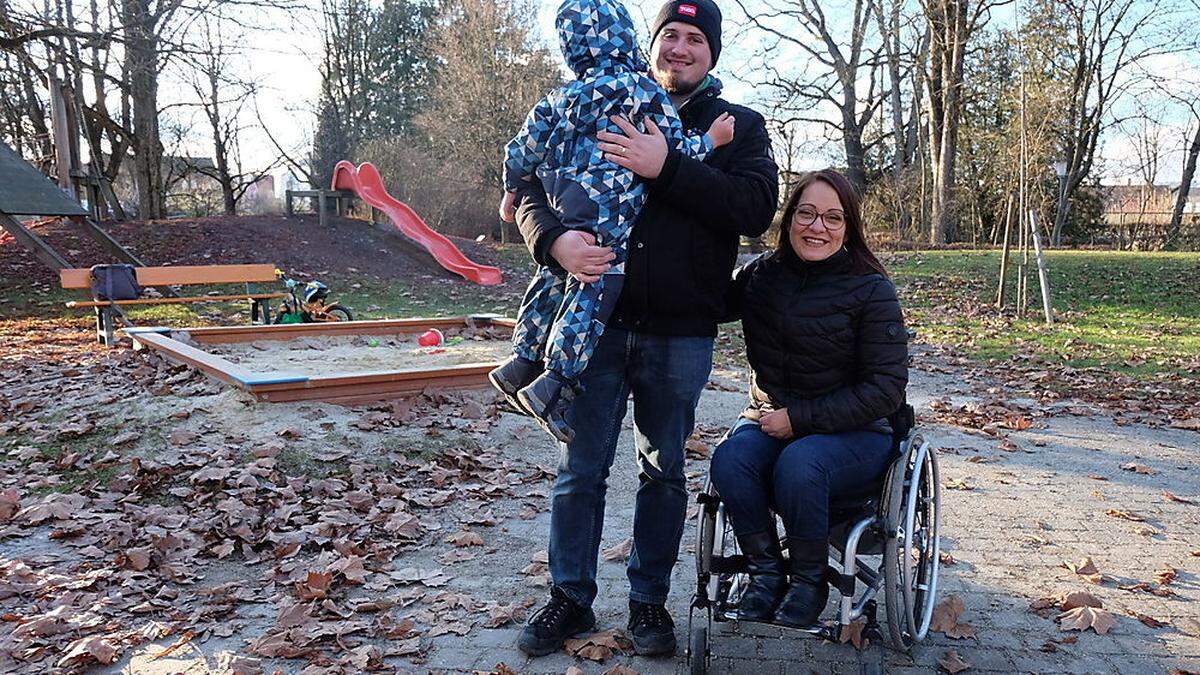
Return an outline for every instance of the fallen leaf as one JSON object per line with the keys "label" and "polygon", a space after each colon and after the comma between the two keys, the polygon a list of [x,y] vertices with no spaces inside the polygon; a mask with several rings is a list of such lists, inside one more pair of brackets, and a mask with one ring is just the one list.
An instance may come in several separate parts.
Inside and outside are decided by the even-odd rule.
{"label": "fallen leaf", "polygon": [[970,669],[971,665],[963,660],[956,650],[951,649],[941,658],[937,662],[940,667],[952,675]]}
{"label": "fallen leaf", "polygon": [[77,639],[67,647],[64,655],[56,664],[59,668],[85,664],[89,661],[93,660],[101,664],[110,664],[117,660],[118,653],[115,647],[104,636],[92,636]]}
{"label": "fallen leaf", "polygon": [[1099,481],[1108,481],[1109,478],[1098,474],[1092,473],[1087,474],[1087,478]]}
{"label": "fallen leaf", "polygon": [[463,531],[447,536],[444,541],[458,547],[483,546],[485,541],[476,533],[468,531]]}
{"label": "fallen leaf", "polygon": [[1144,517],[1136,513],[1124,510],[1112,509],[1107,509],[1104,514],[1117,518],[1120,518],[1132,521],[1139,522],[1144,521]]}
{"label": "fallen leaf", "polygon": [[199,438],[199,434],[188,430],[181,429],[177,429],[168,434],[168,439],[171,444],[178,446],[183,446],[191,444]]}
{"label": "fallen leaf", "polygon": [[1086,576],[1099,574],[1099,571],[1090,557],[1086,557],[1076,562],[1065,561],[1061,566],[1077,574]]}
{"label": "fallen leaf", "polygon": [[296,589],[298,596],[304,600],[317,600],[325,598],[327,596],[333,581],[333,572],[325,572],[309,571],[306,576],[305,580],[296,584]]}
{"label": "fallen leaf", "polygon": [[1169,625],[1168,622],[1161,621],[1145,614],[1131,610],[1127,610],[1129,615],[1135,618],[1148,627],[1156,629]]}
{"label": "fallen leaf", "polygon": [[627,560],[631,554],[632,550],[632,538],[626,538],[625,540],[603,551],[603,557],[606,561],[615,562],[621,562]]}
{"label": "fallen leaf", "polygon": [[629,666],[622,664],[617,664],[603,672],[602,675],[640,675],[641,672]]}
{"label": "fallen leaf", "polygon": [[1080,591],[1077,591],[1064,595],[1060,604],[1063,611],[1068,611],[1080,607],[1084,607],[1103,608],[1103,603],[1092,594]]}
{"label": "fallen leaf", "polygon": [[564,649],[570,654],[577,657],[595,661],[602,662],[612,657],[614,653],[625,651],[632,646],[622,632],[616,628],[596,633],[579,638],[572,638],[565,640]]}
{"label": "fallen leaf", "polygon": [[959,595],[950,595],[934,608],[930,626],[930,630],[941,632],[953,639],[976,638],[978,633],[974,627],[959,621],[959,617],[965,610],[965,604]]}
{"label": "fallen leaf", "polygon": [[1153,475],[1158,472],[1149,467],[1132,462],[1130,462],[1122,465],[1120,469],[1144,475]]}
{"label": "fallen leaf", "polygon": [[1116,624],[1116,619],[1111,613],[1105,610],[1086,606],[1081,606],[1059,614],[1060,630],[1066,631],[1071,630],[1085,631],[1089,628],[1099,634],[1107,634]]}
{"label": "fallen leaf", "polygon": [[1195,505],[1196,502],[1190,499],[1180,497],[1168,491],[1164,490],[1162,494],[1164,499],[1170,501],[1191,505]]}
{"label": "fallen leaf", "polygon": [[20,509],[20,495],[16,488],[10,488],[0,492],[0,523],[5,523],[12,519]]}
{"label": "fallen leaf", "polygon": [[1168,565],[1155,572],[1154,577],[1156,582],[1161,586],[1165,586],[1170,584],[1176,579],[1178,572],[1176,569]]}
{"label": "fallen leaf", "polygon": [[843,644],[850,643],[858,650],[861,651],[869,645],[869,639],[862,634],[866,626],[866,619],[860,619],[842,627],[839,637],[839,643]]}

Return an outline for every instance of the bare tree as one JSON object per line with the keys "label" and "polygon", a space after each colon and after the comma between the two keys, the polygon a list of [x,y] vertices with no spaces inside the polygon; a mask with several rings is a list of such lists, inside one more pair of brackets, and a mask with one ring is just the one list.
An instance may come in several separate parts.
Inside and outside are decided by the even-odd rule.
{"label": "bare tree", "polygon": [[1064,226],[1067,222],[1071,198],[1093,169],[1097,146],[1104,130],[1115,121],[1110,114],[1113,104],[1129,91],[1135,80],[1127,76],[1137,64],[1153,56],[1171,52],[1179,48],[1178,33],[1165,23],[1174,13],[1160,0],[1064,0],[1058,4],[1058,11],[1069,18],[1073,31],[1071,44],[1067,118],[1068,132],[1063,145],[1063,160],[1067,165],[1064,188],[1058,201],[1051,238],[1052,245],[1061,245]]}
{"label": "bare tree", "polygon": [[[873,16],[877,9],[874,0],[855,0],[848,13],[848,26],[837,25],[828,17],[822,0],[768,0],[750,5],[744,0],[736,0],[751,27],[771,36],[757,54],[765,77],[761,84],[776,92],[777,106],[795,118],[823,125],[840,137],[845,153],[848,177],[861,191],[867,184],[866,156],[872,144],[865,140],[867,128],[886,100],[881,94],[884,45],[875,32]],[[795,71],[788,59],[778,56],[789,51],[800,52],[816,65],[817,72]],[[827,118],[813,112],[827,105],[837,112]]]}
{"label": "bare tree", "polygon": [[[1200,96],[1195,95],[1200,87],[1193,85],[1189,96],[1181,96],[1174,92],[1170,95],[1178,105],[1185,106],[1190,113],[1188,126],[1184,136],[1185,142],[1184,159],[1180,182],[1167,231],[1164,245],[1171,246],[1178,240],[1182,224],[1183,211],[1187,203],[1193,181],[1196,173],[1198,158],[1200,158]],[[1190,134],[1190,141],[1186,140]]]}
{"label": "bare tree", "polygon": [[926,74],[929,107],[927,118],[928,147],[931,173],[930,242],[938,244],[952,241],[955,231],[957,215],[955,211],[955,161],[957,154],[958,136],[963,104],[964,62],[970,39],[988,19],[993,8],[1007,4],[1011,0],[921,0],[930,34]]}
{"label": "bare tree", "polygon": [[252,79],[239,76],[239,72],[249,72],[247,64],[237,59],[239,52],[235,46],[240,36],[226,37],[222,25],[205,18],[198,28],[199,37],[194,54],[189,57],[192,66],[188,81],[196,97],[194,106],[200,109],[211,137],[213,152],[212,165],[194,167],[199,173],[209,176],[219,184],[222,195],[222,204],[225,215],[236,215],[238,203],[250,187],[279,165],[283,159],[277,157],[250,170],[243,166],[241,152],[241,133],[245,127],[245,117],[258,90]]}

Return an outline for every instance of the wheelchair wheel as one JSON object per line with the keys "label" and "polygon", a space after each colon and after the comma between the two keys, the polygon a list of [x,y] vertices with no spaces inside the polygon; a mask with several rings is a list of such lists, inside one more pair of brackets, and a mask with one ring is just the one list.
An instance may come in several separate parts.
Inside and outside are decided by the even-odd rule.
{"label": "wheelchair wheel", "polygon": [[689,638],[688,658],[689,672],[695,675],[705,675],[708,671],[709,650],[708,639],[708,630],[706,626],[699,626],[692,629]]}
{"label": "wheelchair wheel", "polygon": [[927,635],[936,596],[939,563],[940,487],[936,455],[922,436],[915,434],[906,442],[904,458],[893,464],[885,484],[885,525],[888,537],[884,547],[885,597],[889,634],[893,647],[905,652]]}

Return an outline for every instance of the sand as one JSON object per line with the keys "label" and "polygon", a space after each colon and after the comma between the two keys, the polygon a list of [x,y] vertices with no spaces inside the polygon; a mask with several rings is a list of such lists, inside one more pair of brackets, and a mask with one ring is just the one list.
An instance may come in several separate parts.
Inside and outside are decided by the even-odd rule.
{"label": "sand", "polygon": [[264,340],[245,343],[209,344],[201,348],[255,372],[283,371],[315,375],[338,373],[440,368],[471,363],[497,363],[511,353],[511,344],[509,340],[461,339],[449,338],[443,346],[430,348],[416,345],[416,335],[379,336],[343,336],[309,337],[290,340]]}

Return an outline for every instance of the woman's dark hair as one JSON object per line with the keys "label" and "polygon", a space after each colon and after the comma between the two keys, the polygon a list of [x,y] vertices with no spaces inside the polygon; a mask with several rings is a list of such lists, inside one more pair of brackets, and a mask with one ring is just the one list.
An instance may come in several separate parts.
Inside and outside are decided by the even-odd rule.
{"label": "woman's dark hair", "polygon": [[877,273],[886,277],[887,273],[883,265],[869,248],[865,236],[864,224],[861,213],[861,198],[854,187],[844,175],[832,169],[824,169],[803,174],[793,188],[786,202],[779,225],[777,251],[795,253],[790,242],[789,231],[793,216],[802,194],[807,187],[818,181],[826,183],[837,193],[845,216],[844,245],[850,256],[852,263],[852,271],[857,274]]}

